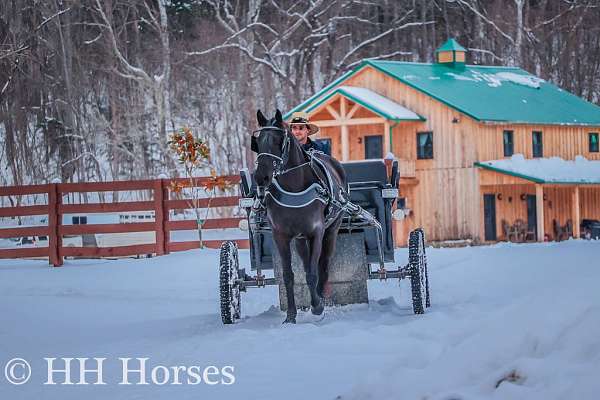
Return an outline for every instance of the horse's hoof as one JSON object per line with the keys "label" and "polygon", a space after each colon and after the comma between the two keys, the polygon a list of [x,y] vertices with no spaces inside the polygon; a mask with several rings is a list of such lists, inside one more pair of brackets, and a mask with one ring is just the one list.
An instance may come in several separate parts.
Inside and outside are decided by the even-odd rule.
{"label": "horse's hoof", "polygon": [[311,306],[311,311],[313,315],[320,315],[323,313],[324,309],[324,305],[322,300],[320,300],[318,305],[316,306]]}
{"label": "horse's hoof", "polygon": [[294,317],[287,317],[283,322],[282,324],[296,324],[296,318]]}

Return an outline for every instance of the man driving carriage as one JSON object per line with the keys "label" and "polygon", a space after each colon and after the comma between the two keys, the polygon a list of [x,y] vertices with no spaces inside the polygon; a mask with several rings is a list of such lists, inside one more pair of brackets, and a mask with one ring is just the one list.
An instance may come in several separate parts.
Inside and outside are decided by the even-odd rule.
{"label": "man driving carriage", "polygon": [[311,149],[323,152],[324,153],[330,155],[330,149],[322,142],[314,140],[311,140],[309,136],[311,136],[319,132],[319,128],[317,125],[310,123],[308,114],[301,112],[297,112],[292,115],[290,122],[288,124],[290,128],[291,132],[302,146],[304,150],[308,151]]}

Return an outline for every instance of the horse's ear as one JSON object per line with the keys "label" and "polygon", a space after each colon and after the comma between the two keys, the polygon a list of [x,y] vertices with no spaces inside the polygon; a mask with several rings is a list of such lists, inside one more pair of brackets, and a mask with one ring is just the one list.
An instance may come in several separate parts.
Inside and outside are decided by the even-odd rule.
{"label": "horse's ear", "polygon": [[257,111],[257,119],[259,126],[263,127],[267,125],[268,124],[268,120],[263,114],[260,109],[258,110]]}
{"label": "horse's ear", "polygon": [[281,111],[278,109],[277,108],[275,117],[278,124],[280,126],[282,125],[283,119]]}

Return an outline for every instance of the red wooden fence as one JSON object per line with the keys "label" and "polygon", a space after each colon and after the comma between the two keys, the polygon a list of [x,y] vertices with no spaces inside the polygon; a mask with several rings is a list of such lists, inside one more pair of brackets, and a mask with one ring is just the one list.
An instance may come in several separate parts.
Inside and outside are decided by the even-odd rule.
{"label": "red wooden fence", "polygon": [[[189,200],[171,200],[169,193],[170,186],[173,181],[188,184],[189,180],[183,179],[164,179],[91,183],[74,183],[0,187],[0,196],[19,195],[48,194],[48,205],[41,205],[10,207],[0,207],[0,217],[10,217],[40,215],[48,215],[48,226],[20,227],[0,229],[0,238],[8,238],[26,236],[48,236],[48,247],[33,247],[14,249],[0,249],[0,259],[35,257],[49,257],[49,263],[55,266],[62,266],[64,256],[85,257],[104,257],[149,254],[163,255],[171,252],[199,248],[199,241],[170,242],[170,231],[198,229],[196,220],[169,221],[169,210],[191,208]],[[113,247],[63,247],[62,242],[63,235],[74,235],[106,233],[150,232],[155,231],[155,243]],[[112,213],[130,211],[155,211],[155,222],[146,222],[106,224],[62,225],[62,214],[85,213]],[[153,190],[153,201],[74,204],[63,204],[62,200],[65,195],[76,192],[123,191],[130,190]],[[241,218],[216,218],[206,220],[203,229],[237,228]],[[211,207],[238,206],[238,196],[214,197],[210,202]],[[205,247],[218,248],[222,240],[203,240]],[[207,182],[210,178],[196,178],[194,185],[199,186]],[[248,240],[236,240],[241,248],[249,248]],[[239,182],[239,176],[225,176],[228,181],[235,183]],[[202,199],[198,207],[205,208],[208,204],[208,199]]]}

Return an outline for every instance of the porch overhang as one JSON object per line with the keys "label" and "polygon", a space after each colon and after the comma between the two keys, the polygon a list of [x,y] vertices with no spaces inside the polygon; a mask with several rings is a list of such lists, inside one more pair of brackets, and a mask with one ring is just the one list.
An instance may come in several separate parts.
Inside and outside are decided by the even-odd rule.
{"label": "porch overhang", "polygon": [[412,123],[426,121],[423,117],[386,97],[366,88],[349,86],[340,86],[315,99],[310,103],[303,106],[302,110],[311,115],[311,122],[322,128],[340,128],[340,133],[342,154],[341,155],[342,161],[348,161],[350,155],[349,128],[354,126],[381,125],[382,129],[387,140],[384,139],[384,154],[389,154],[393,146],[393,127],[402,122]]}
{"label": "porch overhang", "polygon": [[537,212],[536,219],[537,232],[543,234],[538,234],[538,241],[544,241],[544,203],[545,189],[559,186],[571,191],[571,210],[570,214],[573,224],[573,233],[576,238],[580,237],[580,223],[581,219],[580,198],[580,187],[587,187],[600,188],[600,160],[591,161],[581,156],[577,156],[574,161],[561,159],[557,157],[547,158],[525,159],[520,153],[507,159],[479,162],[474,163],[474,166],[484,169],[480,175],[480,185],[482,189],[496,187],[500,185],[535,185],[536,208]]}
{"label": "porch overhang", "polygon": [[[548,185],[600,185],[600,161],[594,161],[588,160],[578,155],[574,161],[566,160],[557,157],[547,158],[525,159],[522,155],[518,154],[507,159],[479,162],[475,162],[474,166],[500,174],[537,184]],[[507,184],[516,183],[522,183],[508,181]]]}
{"label": "porch overhang", "polygon": [[306,112],[310,114],[326,105],[340,96],[342,96],[355,103],[369,110],[383,118],[391,122],[410,121],[425,121],[426,119],[414,112],[388,98],[366,88],[347,86],[341,86],[331,92],[307,108]]}

